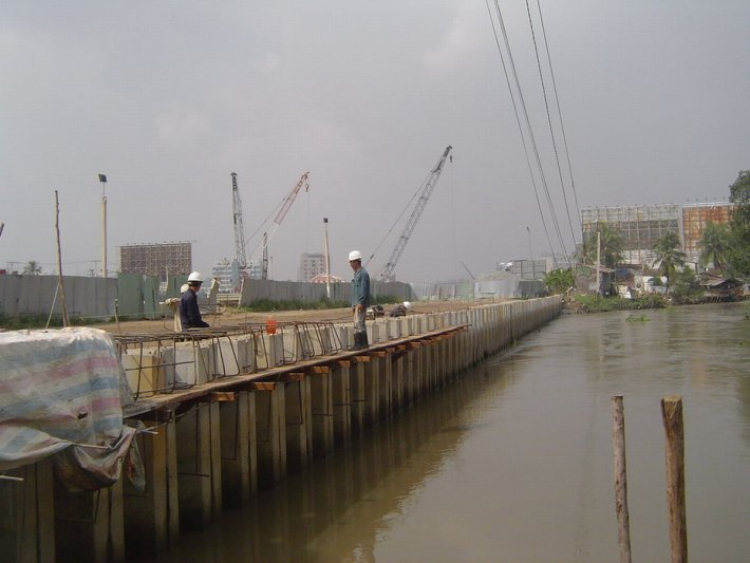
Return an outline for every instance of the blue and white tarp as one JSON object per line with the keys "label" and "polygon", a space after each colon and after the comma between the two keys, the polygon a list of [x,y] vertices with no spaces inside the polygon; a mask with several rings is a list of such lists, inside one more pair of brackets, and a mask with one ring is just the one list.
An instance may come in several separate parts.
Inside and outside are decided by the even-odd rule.
{"label": "blue and white tarp", "polygon": [[93,490],[113,483],[119,478],[122,462],[128,451],[135,431],[123,424],[122,408],[130,399],[125,378],[113,340],[105,331],[88,328],[69,328],[58,330],[19,331],[0,333],[0,471],[32,464],[53,455],[57,474],[69,487]]}

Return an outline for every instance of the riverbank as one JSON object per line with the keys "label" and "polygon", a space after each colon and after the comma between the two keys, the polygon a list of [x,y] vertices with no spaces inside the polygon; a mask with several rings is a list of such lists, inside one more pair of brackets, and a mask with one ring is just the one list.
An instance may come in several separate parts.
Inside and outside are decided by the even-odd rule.
{"label": "riverbank", "polygon": [[630,310],[661,309],[676,305],[692,305],[705,304],[728,303],[750,300],[750,296],[714,296],[694,297],[677,299],[660,295],[653,294],[629,299],[625,299],[618,297],[600,297],[592,295],[580,295],[566,296],[563,302],[563,314],[583,314]]}

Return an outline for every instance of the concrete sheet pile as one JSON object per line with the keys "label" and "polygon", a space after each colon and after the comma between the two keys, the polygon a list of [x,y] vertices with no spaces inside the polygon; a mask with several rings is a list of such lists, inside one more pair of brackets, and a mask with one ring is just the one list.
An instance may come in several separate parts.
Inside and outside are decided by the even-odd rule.
{"label": "concrete sheet pile", "polygon": [[112,338],[103,331],[87,328],[70,328],[53,331],[19,331],[0,333],[0,470],[8,470],[32,464],[52,456],[57,474],[69,488],[92,490],[111,485],[119,479],[122,462],[128,451],[135,431],[123,425],[122,407],[131,401],[124,374]]}

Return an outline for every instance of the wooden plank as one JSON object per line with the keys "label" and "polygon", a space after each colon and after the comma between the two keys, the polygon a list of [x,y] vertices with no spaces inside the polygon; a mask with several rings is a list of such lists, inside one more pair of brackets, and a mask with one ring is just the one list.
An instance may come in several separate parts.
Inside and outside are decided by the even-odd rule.
{"label": "wooden plank", "polygon": [[236,393],[232,392],[222,392],[216,391],[210,393],[209,396],[212,401],[221,402],[234,402],[236,399]]}
{"label": "wooden plank", "polygon": [[287,373],[280,376],[279,375],[279,379],[284,382],[299,381],[303,380],[305,376],[305,373],[295,372]]}
{"label": "wooden plank", "polygon": [[307,369],[310,373],[319,374],[327,374],[331,371],[330,370],[329,366],[313,366]]}
{"label": "wooden plank", "polygon": [[255,382],[250,385],[251,389],[259,391],[274,391],[277,385],[275,382]]}

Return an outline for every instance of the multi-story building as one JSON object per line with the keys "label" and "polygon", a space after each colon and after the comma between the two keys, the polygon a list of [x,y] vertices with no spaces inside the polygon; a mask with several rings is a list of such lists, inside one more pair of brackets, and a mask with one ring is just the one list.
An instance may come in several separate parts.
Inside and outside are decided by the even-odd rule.
{"label": "multi-story building", "polygon": [[166,281],[168,276],[177,275],[188,275],[192,269],[192,248],[190,242],[176,242],[174,243],[140,244],[128,245],[120,247],[120,258],[121,272],[159,277],[161,281]]}
{"label": "multi-story building", "polygon": [[605,223],[622,236],[623,246],[623,264],[652,265],[655,259],[653,248],[654,244],[660,237],[669,232],[675,233],[680,237],[687,261],[697,262],[700,253],[699,244],[703,231],[708,222],[727,223],[731,215],[731,204],[725,202],[717,203],[693,204],[682,206],[674,204],[663,205],[587,208],[581,210],[584,241],[596,231],[599,223]]}
{"label": "multi-story building", "polygon": [[241,270],[236,259],[230,260],[226,258],[214,264],[212,268],[212,277],[219,280],[219,291],[223,293],[239,291],[241,284]]}
{"label": "multi-story building", "polygon": [[728,203],[696,203],[683,206],[682,211],[682,235],[683,249],[686,254],[686,260],[693,262],[699,262],[700,250],[699,244],[705,228],[708,223],[723,224],[728,224],[731,218],[732,209],[733,205]]}
{"label": "multi-story building", "polygon": [[298,281],[305,282],[312,280],[314,277],[325,273],[325,255],[322,253],[303,253],[300,260],[300,264],[298,272]]}

